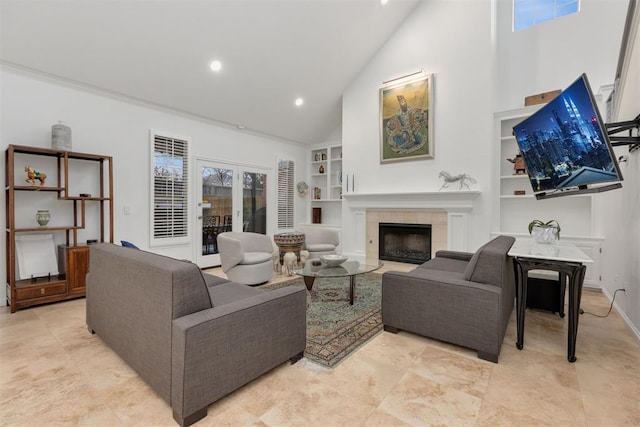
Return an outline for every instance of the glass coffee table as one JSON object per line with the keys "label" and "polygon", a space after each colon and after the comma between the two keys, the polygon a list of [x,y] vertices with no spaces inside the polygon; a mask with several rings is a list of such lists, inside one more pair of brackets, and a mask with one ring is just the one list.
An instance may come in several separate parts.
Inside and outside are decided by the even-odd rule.
{"label": "glass coffee table", "polygon": [[330,267],[323,263],[318,259],[313,259],[307,260],[304,267],[291,270],[293,274],[303,277],[307,290],[311,291],[316,278],[331,277],[349,277],[350,287],[350,305],[353,305],[356,282],[356,276],[375,271],[383,266],[383,262],[376,259],[368,259],[361,261],[349,258],[343,263],[336,267]]}

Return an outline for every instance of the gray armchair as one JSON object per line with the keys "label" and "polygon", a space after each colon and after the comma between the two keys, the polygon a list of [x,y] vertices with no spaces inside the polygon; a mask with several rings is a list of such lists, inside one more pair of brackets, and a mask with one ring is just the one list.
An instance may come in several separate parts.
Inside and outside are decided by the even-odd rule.
{"label": "gray armchair", "polygon": [[339,244],[339,236],[338,231],[323,227],[312,226],[308,227],[300,227],[300,231],[305,234],[305,248],[309,253],[309,258],[318,258],[323,255],[331,254],[335,254],[337,247]]}
{"label": "gray armchair", "polygon": [[263,234],[248,232],[225,232],[218,235],[217,240],[222,269],[230,280],[247,285],[255,285],[264,283],[270,280],[273,274],[273,266],[272,261],[273,245],[270,237]]}
{"label": "gray armchair", "polygon": [[478,249],[475,254],[455,251],[437,251],[436,257],[410,272],[385,272],[382,279],[382,318],[385,330],[392,332],[404,330],[476,350],[479,358],[497,363],[509,319],[514,307],[515,287],[514,271],[511,258],[507,254],[516,239],[508,236],[499,236]]}

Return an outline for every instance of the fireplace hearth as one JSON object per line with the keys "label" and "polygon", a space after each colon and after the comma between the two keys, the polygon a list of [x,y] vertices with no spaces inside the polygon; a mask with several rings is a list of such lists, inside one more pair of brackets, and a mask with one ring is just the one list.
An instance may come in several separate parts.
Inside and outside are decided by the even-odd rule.
{"label": "fireplace hearth", "polygon": [[379,223],[379,259],[393,261],[416,264],[421,264],[431,259],[431,224],[381,223]]}

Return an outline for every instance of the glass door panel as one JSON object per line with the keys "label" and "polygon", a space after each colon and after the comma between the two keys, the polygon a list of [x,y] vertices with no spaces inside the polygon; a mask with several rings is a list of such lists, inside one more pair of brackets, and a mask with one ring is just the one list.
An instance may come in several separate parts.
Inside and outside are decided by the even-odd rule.
{"label": "glass door panel", "polygon": [[243,172],[243,192],[242,197],[243,227],[243,231],[248,232],[253,232],[263,234],[267,234],[267,174],[256,172]]}
{"label": "glass door panel", "polygon": [[198,168],[200,175],[199,193],[197,197],[199,211],[198,218],[199,229],[196,235],[201,237],[199,244],[200,249],[197,263],[201,268],[220,264],[219,254],[217,244],[217,237],[220,233],[232,230],[234,206],[233,207],[234,170],[226,166],[222,167],[209,162],[199,161]]}
{"label": "glass door panel", "polygon": [[227,231],[243,231],[267,234],[267,181],[268,173],[262,170],[248,168],[230,164],[219,163],[203,160],[197,160],[196,164],[198,172],[196,185],[197,219],[196,241],[197,247],[197,265],[202,268],[220,265],[220,258],[217,245],[217,235]]}

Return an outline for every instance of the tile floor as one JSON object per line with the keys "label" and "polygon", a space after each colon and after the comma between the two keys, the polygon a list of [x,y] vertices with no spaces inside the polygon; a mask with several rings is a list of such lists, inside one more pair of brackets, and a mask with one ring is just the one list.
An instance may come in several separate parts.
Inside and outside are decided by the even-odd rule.
{"label": "tile floor", "polygon": [[[209,407],[208,414],[197,426],[412,426],[444,425],[479,426],[640,426],[640,345],[614,309],[608,318],[599,318],[586,314],[581,316],[577,344],[577,363],[566,362],[566,320],[549,313],[528,310],[526,320],[525,347],[521,352],[516,349],[515,313],[511,319],[498,365],[477,359],[474,352],[407,333],[381,333],[330,372],[303,359],[296,365],[284,364]],[[3,426],[87,425],[92,426],[175,426],[170,408],[122,361],[95,336],[88,334],[85,324],[85,299],[81,299],[9,313],[7,306],[0,308],[0,422]],[[582,306],[585,311],[598,314],[607,313],[609,302],[600,292],[584,291]]]}

